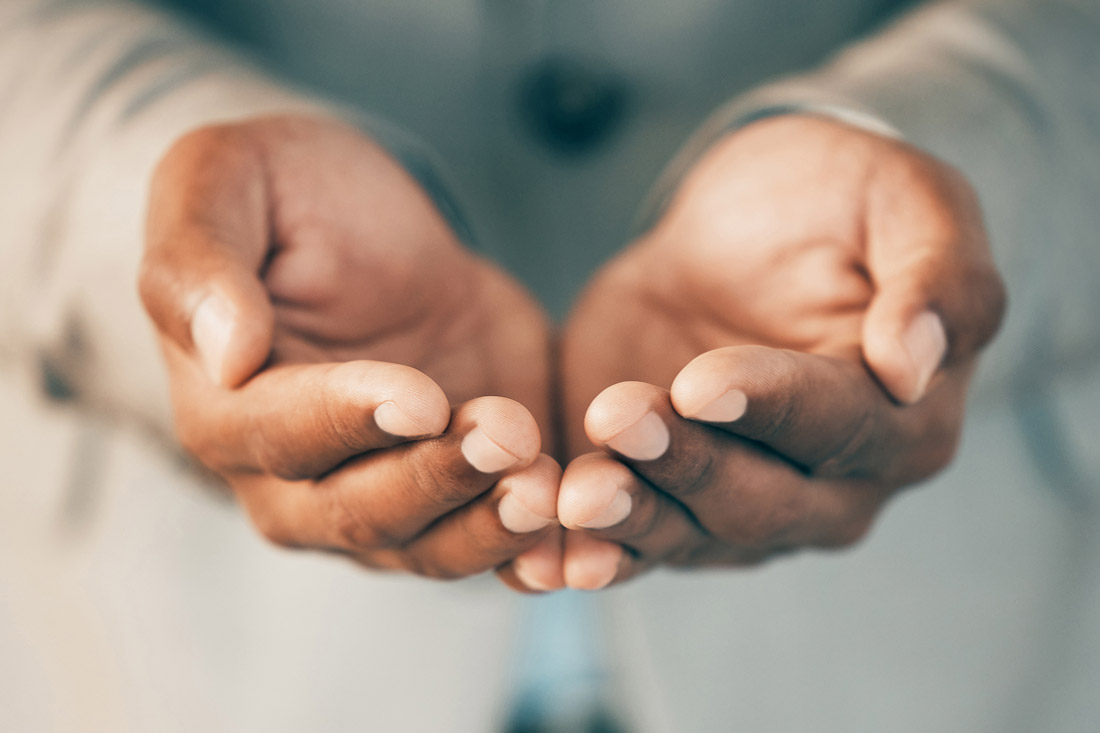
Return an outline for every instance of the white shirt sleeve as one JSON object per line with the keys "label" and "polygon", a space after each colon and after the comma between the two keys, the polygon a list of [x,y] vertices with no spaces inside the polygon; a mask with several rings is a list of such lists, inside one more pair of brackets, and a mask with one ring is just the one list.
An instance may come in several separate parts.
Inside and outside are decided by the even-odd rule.
{"label": "white shirt sleeve", "polygon": [[7,368],[36,369],[52,392],[71,394],[86,403],[144,421],[166,434],[171,428],[166,382],[152,329],[139,303],[135,280],[142,250],[147,188],[152,169],[168,146],[184,132],[207,123],[265,113],[297,111],[332,112],[322,103],[271,81],[172,18],[128,3],[43,0],[6,0],[0,7],[0,362]]}

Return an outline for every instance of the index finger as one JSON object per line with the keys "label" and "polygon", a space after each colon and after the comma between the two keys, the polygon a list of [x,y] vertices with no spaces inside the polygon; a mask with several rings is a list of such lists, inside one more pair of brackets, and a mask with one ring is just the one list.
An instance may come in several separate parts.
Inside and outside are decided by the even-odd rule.
{"label": "index finger", "polygon": [[173,359],[176,423],[181,443],[204,464],[220,472],[259,472],[290,480],[318,477],[355,456],[410,440],[442,434],[448,424],[451,409],[445,393],[430,377],[409,366],[375,361],[288,365],[268,368],[239,388],[231,390],[217,387],[202,378],[195,363],[180,355]]}
{"label": "index finger", "polygon": [[437,438],[413,442],[361,456],[316,481],[285,482],[266,478],[237,480],[238,492],[254,519],[268,537],[283,544],[336,549],[355,554],[397,552],[445,516],[476,499],[496,485],[500,479],[531,466],[539,458],[540,438],[535,420],[521,404],[502,397],[479,397],[458,407],[446,432]]}
{"label": "index finger", "polygon": [[906,407],[892,402],[862,365],[838,358],[759,346],[736,346],[706,352],[689,363],[673,381],[669,396],[678,414],[762,444],[815,475],[866,477],[903,485],[943,467],[952,454],[958,435],[965,378],[943,378],[929,397],[919,405]]}

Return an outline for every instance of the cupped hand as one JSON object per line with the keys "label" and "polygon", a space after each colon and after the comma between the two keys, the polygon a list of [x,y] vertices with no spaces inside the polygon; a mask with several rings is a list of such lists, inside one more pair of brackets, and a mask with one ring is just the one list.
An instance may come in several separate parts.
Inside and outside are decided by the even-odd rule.
{"label": "cupped hand", "polygon": [[[279,545],[335,550],[371,566],[451,579],[497,568],[512,586],[543,589],[560,586],[560,530],[554,518],[560,467],[540,451],[549,421],[549,327],[540,309],[512,279],[464,248],[425,193],[387,153],[360,132],[332,120],[302,117],[271,117],[203,128],[178,140],[157,169],[151,189],[141,294],[158,330],[170,377],[177,431],[185,448],[228,483],[261,532]],[[512,562],[526,552],[526,565]]]}
{"label": "cupped hand", "polygon": [[567,438],[573,456],[601,448],[574,460],[564,471],[557,512],[566,528],[564,578],[574,588],[599,588],[657,565],[746,565],[798,548],[847,546],[862,537],[883,505],[899,489],[934,474],[950,460],[959,438],[968,383],[979,352],[996,331],[1004,308],[1004,290],[991,258],[976,198],[958,172],[907,144],[822,118],[788,115],[759,121],[722,138],[694,165],[654,227],[597,275],[566,326],[561,357]]}

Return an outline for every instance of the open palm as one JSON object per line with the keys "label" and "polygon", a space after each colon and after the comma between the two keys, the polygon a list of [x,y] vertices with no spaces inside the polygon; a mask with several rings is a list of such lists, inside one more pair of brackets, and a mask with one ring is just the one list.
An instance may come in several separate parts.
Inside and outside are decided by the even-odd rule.
{"label": "open palm", "polygon": [[504,566],[545,537],[554,545],[554,502],[560,468],[540,451],[549,421],[549,329],[541,310],[509,277],[465,249],[419,185],[382,149],[355,129],[322,118],[271,117],[202,129],[177,142],[157,171],[152,189],[142,296],[159,329],[170,372],[177,428],[185,448],[229,483],[261,532],[278,544],[337,550],[367,565],[454,578]]}
{"label": "open palm", "polygon": [[[572,455],[584,454],[592,442],[611,453],[585,456],[565,472],[558,512],[566,526],[589,531],[576,538],[576,555],[613,557],[621,567],[578,580],[581,587],[623,578],[657,562],[743,564],[795,547],[845,545],[863,535],[883,502],[896,490],[943,467],[957,443],[965,394],[976,350],[995,331],[1004,302],[974,197],[956,172],[906,145],[837,123],[809,117],[786,117],[756,123],[719,141],[691,170],[656,225],[598,275],[565,328],[562,363],[567,432]],[[615,555],[592,538],[621,542],[629,552]]]}

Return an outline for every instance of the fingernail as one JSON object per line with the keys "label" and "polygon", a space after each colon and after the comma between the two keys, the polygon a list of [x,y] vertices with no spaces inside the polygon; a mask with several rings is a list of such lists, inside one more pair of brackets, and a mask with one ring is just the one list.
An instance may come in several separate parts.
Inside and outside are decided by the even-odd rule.
{"label": "fingernail", "polygon": [[498,506],[498,511],[501,521],[505,528],[514,533],[529,533],[543,528],[554,522],[554,518],[547,518],[539,515],[527,507],[512,491],[502,497]]}
{"label": "fingernail", "polygon": [[618,573],[618,561],[613,562],[601,560],[592,567],[587,573],[583,581],[574,588],[579,590],[596,591],[606,588],[614,579]]}
{"label": "fingernail", "polygon": [[629,493],[622,489],[618,489],[611,503],[602,511],[598,515],[587,521],[579,524],[578,526],[589,529],[603,529],[617,525],[626,519],[632,508],[632,499]]}
{"label": "fingernail", "polygon": [[611,543],[605,543],[607,548],[601,547],[599,551],[585,553],[587,557],[577,558],[566,558],[564,572],[567,586],[576,590],[597,591],[609,586],[618,574],[622,553],[621,549]]}
{"label": "fingernail", "polygon": [[735,422],[745,414],[747,407],[747,395],[739,389],[730,389],[688,417],[703,421],[721,423]]}
{"label": "fingernail", "polygon": [[507,470],[518,463],[519,459],[505,450],[488,437],[479,425],[466,435],[461,444],[461,451],[471,466],[483,473],[496,473]]}
{"label": "fingernail", "polygon": [[527,555],[521,555],[513,561],[513,570],[517,579],[530,589],[535,591],[546,592],[557,590],[559,587],[545,582],[539,577],[539,572],[538,563],[533,560],[529,560]]}
{"label": "fingernail", "polygon": [[629,458],[636,460],[655,460],[664,454],[668,448],[670,441],[670,435],[667,427],[655,412],[649,411],[639,420],[605,443],[617,452]]}
{"label": "fingernail", "polygon": [[947,341],[945,330],[940,317],[931,311],[924,311],[912,320],[903,337],[904,345],[907,350],[915,371],[916,379],[914,394],[911,401],[916,401],[922,397],[932,377],[940,365],[946,353]]}
{"label": "fingernail", "polygon": [[431,429],[413,418],[404,411],[392,400],[387,400],[378,405],[374,411],[374,419],[378,427],[385,432],[395,436],[407,438],[425,436],[434,434]]}
{"label": "fingernail", "polygon": [[220,297],[210,294],[196,308],[192,317],[191,326],[192,339],[206,372],[211,380],[217,384],[221,384],[225,357],[230,342],[233,326],[234,314]]}

